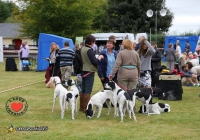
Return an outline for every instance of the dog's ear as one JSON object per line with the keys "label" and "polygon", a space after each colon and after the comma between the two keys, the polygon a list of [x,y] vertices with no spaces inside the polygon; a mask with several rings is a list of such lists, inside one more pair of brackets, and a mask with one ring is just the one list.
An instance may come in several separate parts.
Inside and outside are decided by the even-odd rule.
{"label": "dog's ear", "polygon": [[72,83],[72,80],[70,78],[67,82],[70,87]]}
{"label": "dog's ear", "polygon": [[112,80],[112,82],[109,82],[108,84],[111,88],[113,91],[116,87],[115,84]]}
{"label": "dog's ear", "polygon": [[88,110],[92,110],[92,105],[90,103],[88,106]]}
{"label": "dog's ear", "polygon": [[168,108],[166,108],[165,107],[164,112],[169,112]]}

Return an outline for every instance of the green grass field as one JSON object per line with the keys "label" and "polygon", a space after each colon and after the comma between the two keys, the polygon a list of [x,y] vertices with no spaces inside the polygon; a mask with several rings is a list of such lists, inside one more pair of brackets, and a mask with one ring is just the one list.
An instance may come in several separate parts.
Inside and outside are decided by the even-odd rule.
{"label": "green grass field", "polygon": [[[49,140],[53,139],[66,140],[77,140],[81,139],[98,140],[108,140],[112,139],[119,140],[134,140],[184,140],[198,140],[200,137],[200,99],[199,95],[200,87],[183,87],[184,92],[182,101],[165,101],[154,98],[153,102],[157,101],[167,103],[171,106],[171,113],[164,113],[160,115],[153,115],[149,116],[142,114],[136,113],[136,115],[138,122],[134,122],[133,118],[129,120],[128,115],[124,118],[124,123],[120,123],[120,118],[114,118],[114,109],[112,108],[110,115],[106,116],[107,109],[103,107],[102,116],[98,119],[94,117],[90,120],[86,119],[85,114],[81,112],[77,115],[75,115],[75,120],[71,120],[71,110],[66,110],[64,119],[60,119],[60,107],[58,97],[56,101],[55,113],[51,112],[53,101],[53,89],[46,88],[43,81],[44,79],[45,72],[37,72],[33,71],[23,72],[19,71],[13,72],[5,72],[5,63],[0,63],[0,136],[0,140],[26,140],[30,139],[37,140],[42,140],[44,139]],[[28,110],[23,116],[12,116],[8,114],[5,108],[5,105],[8,99],[15,96],[19,96],[25,99],[28,104]],[[7,127],[12,124],[15,127],[31,127],[48,126],[48,131],[15,131],[10,133],[6,132]],[[102,89],[100,81],[96,74],[92,95]],[[34,82],[38,82],[38,83],[20,88],[7,91],[2,93],[2,91]],[[137,102],[137,110],[139,110],[140,102]],[[18,64],[17,59],[16,62]]]}

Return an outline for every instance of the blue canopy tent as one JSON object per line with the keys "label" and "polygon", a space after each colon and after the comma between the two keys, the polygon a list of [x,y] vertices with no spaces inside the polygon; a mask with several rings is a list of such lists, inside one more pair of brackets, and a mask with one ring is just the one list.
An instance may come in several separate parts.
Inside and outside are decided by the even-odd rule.
{"label": "blue canopy tent", "polygon": [[71,50],[72,48],[73,50],[74,46],[72,39],[66,38],[63,37],[50,34],[40,33],[39,37],[38,50],[37,68],[36,72],[37,71],[45,71],[49,65],[49,62],[44,58],[48,58],[50,54],[50,46],[52,42],[54,42],[59,45],[60,48],[63,48],[64,46],[64,42],[69,42]]}
{"label": "blue canopy tent", "polygon": [[[186,41],[190,41],[189,42],[191,49],[190,51],[192,52],[196,52],[195,51],[199,38],[199,36],[166,36],[165,40],[164,51],[165,52],[168,47],[168,44],[171,43],[173,44],[173,47],[175,43],[176,45],[176,41],[179,40],[180,45],[182,53],[183,53],[186,45]],[[165,57],[164,56],[163,61],[165,61]]]}

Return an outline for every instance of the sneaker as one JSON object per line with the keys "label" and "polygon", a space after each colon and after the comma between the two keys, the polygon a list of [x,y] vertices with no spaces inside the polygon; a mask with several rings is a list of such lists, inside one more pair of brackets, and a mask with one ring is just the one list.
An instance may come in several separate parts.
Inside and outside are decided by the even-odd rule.
{"label": "sneaker", "polygon": [[193,87],[196,87],[196,84],[193,84]]}
{"label": "sneaker", "polygon": [[198,84],[193,84],[193,87],[199,87],[200,85]]}

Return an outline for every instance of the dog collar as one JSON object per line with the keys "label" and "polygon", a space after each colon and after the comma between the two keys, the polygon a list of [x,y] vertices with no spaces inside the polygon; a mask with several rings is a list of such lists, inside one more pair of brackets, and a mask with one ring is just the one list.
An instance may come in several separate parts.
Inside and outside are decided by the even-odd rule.
{"label": "dog collar", "polygon": [[118,93],[122,91],[122,89],[119,89],[117,92],[117,96],[118,94]]}
{"label": "dog collar", "polygon": [[60,83],[56,83],[56,85],[55,86],[59,84],[62,84]]}
{"label": "dog collar", "polygon": [[104,88],[104,90],[112,90],[109,88]]}

